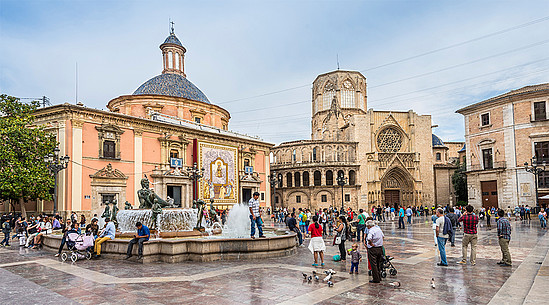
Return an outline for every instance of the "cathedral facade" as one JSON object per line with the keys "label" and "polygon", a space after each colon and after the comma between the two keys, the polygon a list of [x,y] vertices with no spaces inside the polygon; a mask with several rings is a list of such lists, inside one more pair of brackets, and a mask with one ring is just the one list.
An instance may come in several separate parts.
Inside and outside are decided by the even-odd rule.
{"label": "cathedral facade", "polygon": [[[274,204],[279,206],[311,208],[337,207],[368,208],[379,205],[402,205],[411,206],[441,204],[450,204],[454,199],[451,183],[437,189],[434,172],[434,166],[437,160],[442,163],[452,164],[455,152],[442,154],[434,149],[438,149],[443,153],[449,149],[442,141],[431,133],[432,124],[430,115],[420,115],[412,111],[375,111],[367,108],[366,78],[359,72],[339,70],[320,75],[313,82],[312,101],[311,140],[305,140],[283,143],[273,148],[273,155],[271,169],[278,179]],[[445,190],[444,197],[435,198],[435,189]],[[458,143],[450,147],[461,147],[464,143]],[[435,138],[441,142],[434,147]],[[437,177],[448,181],[449,177]]]}

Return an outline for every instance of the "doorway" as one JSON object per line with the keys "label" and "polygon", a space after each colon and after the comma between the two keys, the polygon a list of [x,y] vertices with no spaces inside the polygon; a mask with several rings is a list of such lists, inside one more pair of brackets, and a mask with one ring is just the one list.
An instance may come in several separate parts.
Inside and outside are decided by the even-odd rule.
{"label": "doorway", "polygon": [[174,199],[174,205],[178,207],[181,207],[181,186],[174,186],[168,185],[167,188],[167,196],[168,196],[173,199]]}
{"label": "doorway", "polygon": [[247,188],[243,188],[242,191],[242,198],[244,203],[248,203],[249,201],[252,197],[252,189]]}
{"label": "doorway", "polygon": [[398,190],[385,190],[384,194],[385,196],[385,206],[390,205],[400,205],[400,191]]}
{"label": "doorway", "polygon": [[485,208],[489,208],[493,207],[498,208],[498,200],[497,181],[493,180],[494,181],[482,181],[481,183],[482,201],[482,206]]}

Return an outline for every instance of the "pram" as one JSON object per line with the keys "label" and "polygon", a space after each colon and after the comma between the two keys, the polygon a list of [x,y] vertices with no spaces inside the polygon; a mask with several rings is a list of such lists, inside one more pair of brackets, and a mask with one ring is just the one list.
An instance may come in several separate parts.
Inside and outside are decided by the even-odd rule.
{"label": "pram", "polygon": [[88,235],[75,233],[69,233],[67,236],[67,247],[69,251],[61,253],[61,258],[63,262],[70,258],[72,262],[76,262],[79,259],[86,259],[90,260],[93,254],[88,249],[94,245],[94,238],[92,234]]}
{"label": "pram", "polygon": [[[386,278],[387,274],[387,270],[391,276],[395,276],[397,273],[397,271],[391,261],[395,258],[390,256],[385,255],[385,249],[383,246],[383,251],[380,274],[381,273],[381,278]],[[369,270],[368,273],[371,277],[371,268],[369,260],[368,262],[368,266]]]}

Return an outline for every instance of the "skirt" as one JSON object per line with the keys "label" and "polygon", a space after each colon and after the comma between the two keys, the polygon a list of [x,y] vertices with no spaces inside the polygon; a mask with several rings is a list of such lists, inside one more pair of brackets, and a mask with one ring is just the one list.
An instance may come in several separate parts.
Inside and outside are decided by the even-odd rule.
{"label": "skirt", "polygon": [[322,237],[319,236],[311,238],[308,249],[313,253],[316,252],[326,251],[326,247]]}

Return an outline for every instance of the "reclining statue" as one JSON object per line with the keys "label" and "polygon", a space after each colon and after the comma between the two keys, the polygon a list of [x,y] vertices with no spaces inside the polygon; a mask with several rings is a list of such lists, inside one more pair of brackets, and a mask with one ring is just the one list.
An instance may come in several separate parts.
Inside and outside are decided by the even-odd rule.
{"label": "reclining statue", "polygon": [[157,200],[160,207],[166,208],[174,207],[173,205],[167,202],[158,196],[154,191],[149,188],[149,181],[145,174],[145,178],[141,179],[141,185],[142,189],[138,190],[137,192],[140,204],[139,209],[151,209],[155,200]]}

